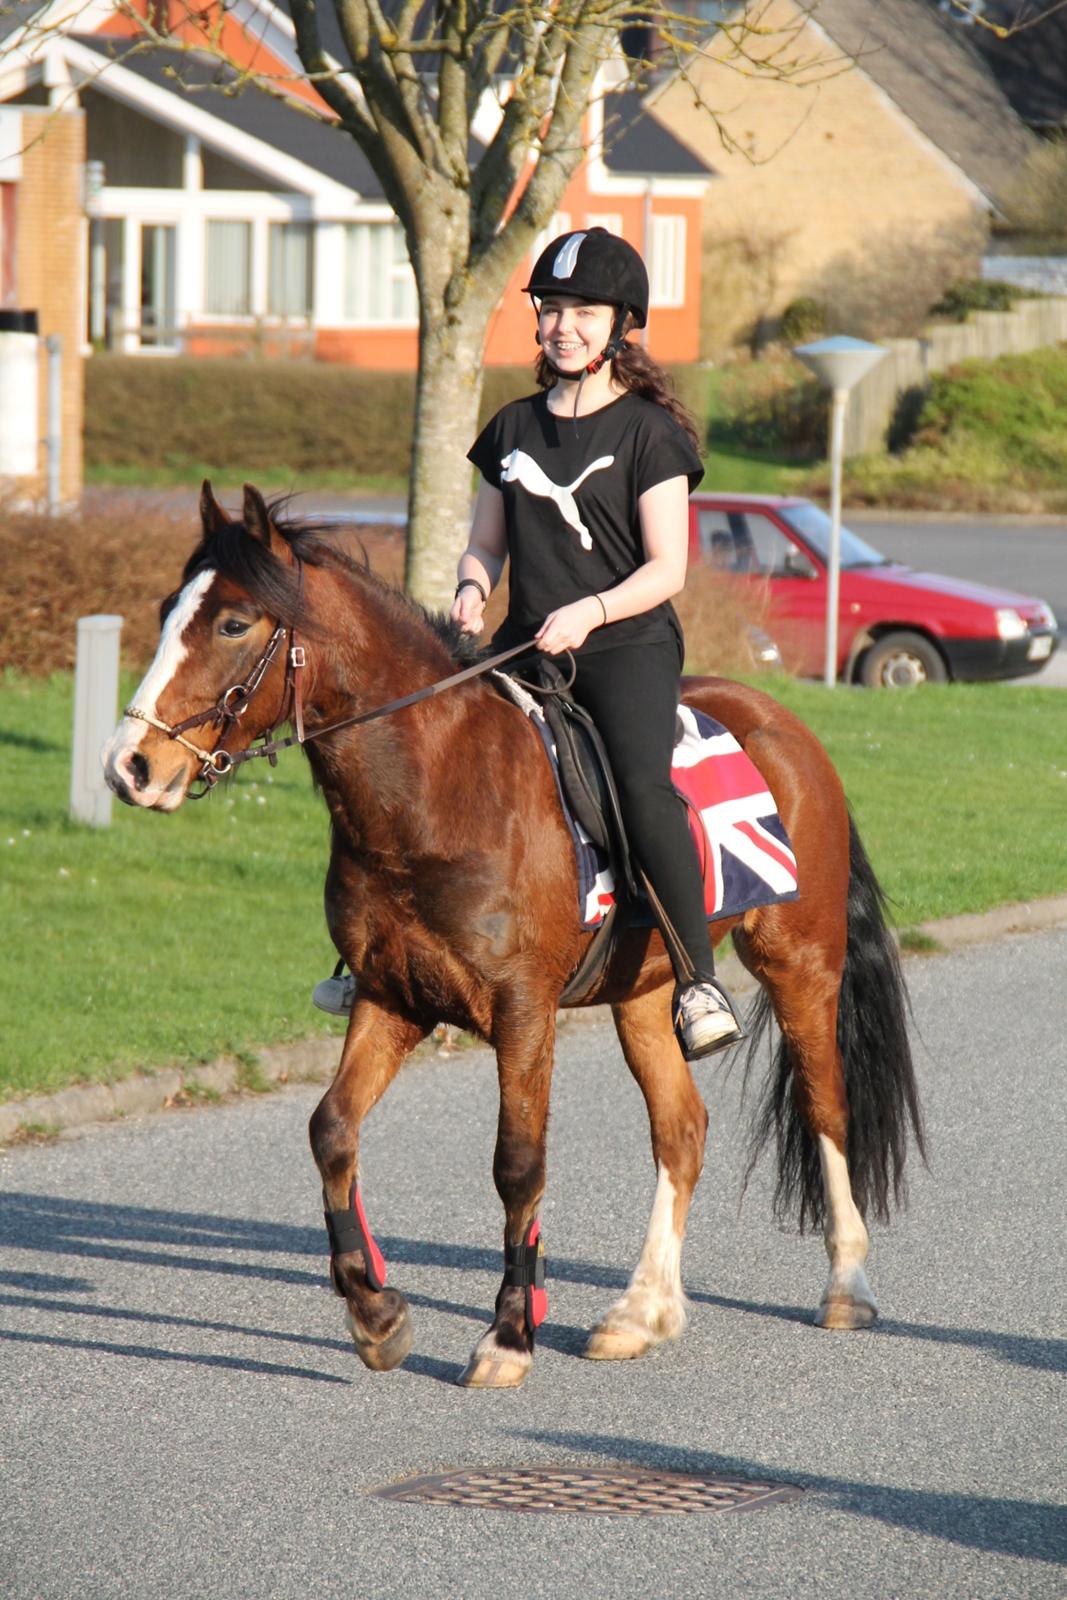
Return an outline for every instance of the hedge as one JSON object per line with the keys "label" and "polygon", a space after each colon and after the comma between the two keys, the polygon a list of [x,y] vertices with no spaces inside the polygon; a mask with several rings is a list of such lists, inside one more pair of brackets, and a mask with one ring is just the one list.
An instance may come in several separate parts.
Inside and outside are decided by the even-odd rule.
{"label": "hedge", "polygon": [[[188,461],[216,471],[231,469],[247,472],[282,466],[296,473],[337,471],[405,478],[410,470],[415,374],[371,372],[341,365],[295,361],[178,358],[162,360],[97,353],[86,364],[85,459],[89,467],[151,467]],[[508,400],[532,391],[532,368],[488,368],[482,398],[483,421]],[[703,418],[707,385],[705,371],[690,367],[675,373],[681,397]]]}

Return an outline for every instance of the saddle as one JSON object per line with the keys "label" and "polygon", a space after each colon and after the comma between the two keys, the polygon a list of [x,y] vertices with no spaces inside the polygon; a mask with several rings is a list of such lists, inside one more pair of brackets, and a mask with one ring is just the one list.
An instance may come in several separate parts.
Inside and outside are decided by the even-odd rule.
{"label": "saddle", "polygon": [[[493,674],[497,689],[533,720],[551,762],[577,855],[582,927],[596,930],[584,956],[563,990],[561,1004],[574,1005],[587,998],[602,977],[625,930],[658,926],[679,975],[689,970],[689,958],[651,884],[631,853],[605,748],[588,714],[567,694],[568,685],[555,662],[543,658],[535,664],[536,681]],[[678,709],[672,778],[676,792],[686,805],[704,882],[705,911],[709,919],[736,917],[756,907],[798,898],[796,858],[766,781],[730,732],[708,714],[683,705]]]}

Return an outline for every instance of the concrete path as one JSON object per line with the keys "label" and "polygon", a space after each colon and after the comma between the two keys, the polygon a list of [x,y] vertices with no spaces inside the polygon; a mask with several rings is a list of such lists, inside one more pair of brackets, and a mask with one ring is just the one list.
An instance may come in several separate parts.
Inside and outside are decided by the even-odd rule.
{"label": "concrete path", "polygon": [[[908,963],[932,1156],[930,1171],[913,1169],[911,1212],[876,1238],[872,1264],[884,1320],[872,1333],[827,1335],[809,1324],[825,1270],[821,1246],[772,1225],[765,1168],[737,1212],[743,1157],[738,1075],[700,1068],[714,1135],[683,1264],[693,1308],[686,1336],[648,1361],[617,1367],[578,1360],[584,1333],[627,1280],[653,1195],[644,1110],[606,1027],[566,1027],[560,1034],[544,1223],[550,1256],[550,1312],[528,1386],[505,1394],[466,1393],[453,1383],[488,1313],[498,1278],[500,1214],[489,1177],[497,1101],[491,1060],[484,1049],[408,1067],[368,1123],[363,1154],[367,1203],[396,1282],[411,1295],[416,1348],[401,1372],[374,1376],[355,1361],[324,1277],[324,1236],[305,1130],[314,1089],[125,1123],[51,1146],[0,1154],[0,1593],[15,1600],[377,1596],[644,1600],[644,1596],[859,1597],[881,1600],[1042,1600],[1065,1593],[1062,1304],[1067,1234],[1063,1187],[1063,1008],[1067,929],[1058,928]],[[384,1504],[366,1491],[413,1473],[528,1463],[624,1464],[730,1473],[803,1485],[799,1500],[755,1512],[640,1519],[533,1515]]]}

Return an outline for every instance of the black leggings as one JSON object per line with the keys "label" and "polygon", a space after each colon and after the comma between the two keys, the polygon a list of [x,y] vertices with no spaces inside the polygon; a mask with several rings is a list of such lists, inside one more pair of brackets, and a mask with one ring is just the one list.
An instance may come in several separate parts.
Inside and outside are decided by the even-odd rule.
{"label": "black leggings", "polygon": [[670,773],[680,686],[678,647],[673,640],[609,648],[576,658],[577,674],[571,694],[592,716],[607,749],[618,790],[622,814],[633,854],[647,875],[692,964],[697,982],[714,976],[714,959],[708,930],[698,854],[688,825],[685,804],[673,789]]}

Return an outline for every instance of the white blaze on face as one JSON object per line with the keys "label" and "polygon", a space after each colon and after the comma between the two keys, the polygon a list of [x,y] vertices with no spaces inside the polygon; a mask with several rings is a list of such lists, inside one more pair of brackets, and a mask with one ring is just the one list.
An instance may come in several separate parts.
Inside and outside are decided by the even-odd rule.
{"label": "white blaze on face", "polygon": [[[158,702],[189,652],[182,636],[196,613],[204,595],[217,573],[209,568],[200,573],[184,587],[164,624],[156,655],[143,681],[134,694],[130,704],[151,716],[156,716]],[[103,753],[104,766],[108,767],[121,752],[137,746],[150,727],[141,720],[124,717]]]}

